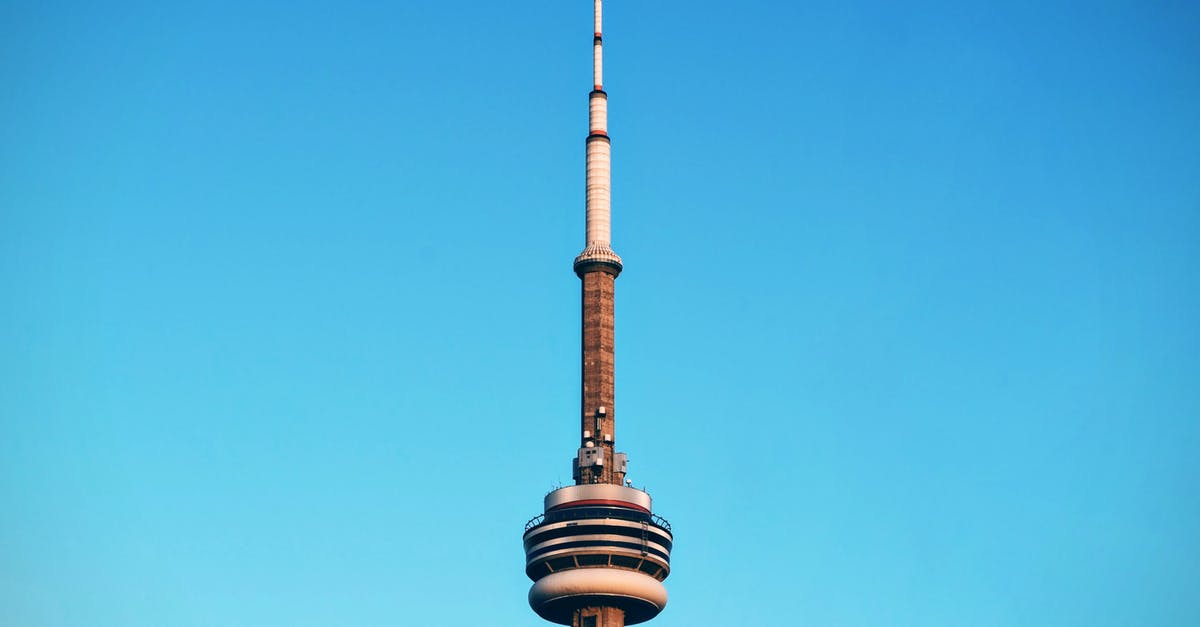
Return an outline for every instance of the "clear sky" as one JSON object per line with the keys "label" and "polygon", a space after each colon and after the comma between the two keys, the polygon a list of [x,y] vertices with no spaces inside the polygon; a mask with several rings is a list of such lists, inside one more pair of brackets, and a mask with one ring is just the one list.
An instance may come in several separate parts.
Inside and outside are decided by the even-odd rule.
{"label": "clear sky", "polygon": [[[614,246],[627,263],[618,285],[618,445],[677,532],[670,606],[654,625],[1169,627],[1200,624],[1200,6],[1186,1],[610,1],[606,8],[606,65],[614,143]],[[0,624],[17,627],[533,626],[519,536],[547,490],[570,479],[578,407],[578,284],[570,264],[583,245],[583,155],[592,40],[588,0],[338,2],[3,0],[0,8]]]}

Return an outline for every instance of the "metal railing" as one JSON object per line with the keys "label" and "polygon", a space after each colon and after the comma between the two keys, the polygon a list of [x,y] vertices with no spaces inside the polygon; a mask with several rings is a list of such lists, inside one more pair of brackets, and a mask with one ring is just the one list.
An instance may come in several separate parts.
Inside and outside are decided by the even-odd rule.
{"label": "metal railing", "polygon": [[[641,521],[645,520],[672,534],[672,527],[666,519],[656,514],[645,514],[641,512],[632,512],[626,513],[614,508],[579,508],[560,510],[553,513],[555,521],[577,519],[614,518],[625,520]],[[546,514],[540,514],[530,519],[525,525],[524,530],[526,532],[546,522]]]}

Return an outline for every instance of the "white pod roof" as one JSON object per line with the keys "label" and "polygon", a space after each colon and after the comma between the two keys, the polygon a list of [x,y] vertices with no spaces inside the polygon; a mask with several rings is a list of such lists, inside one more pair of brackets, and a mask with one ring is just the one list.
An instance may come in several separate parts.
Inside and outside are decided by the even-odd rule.
{"label": "white pod roof", "polygon": [[648,513],[652,511],[652,498],[647,492],[633,488],[611,484],[590,484],[560,488],[546,495],[544,502],[544,511],[548,512],[557,508],[575,506],[608,506],[625,507],[642,510]]}

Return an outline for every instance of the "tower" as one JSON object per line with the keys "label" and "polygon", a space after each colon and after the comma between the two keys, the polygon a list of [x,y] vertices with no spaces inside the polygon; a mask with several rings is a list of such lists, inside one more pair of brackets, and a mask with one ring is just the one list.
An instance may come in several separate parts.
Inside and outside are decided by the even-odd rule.
{"label": "tower", "polygon": [[622,627],[648,621],[664,609],[668,597],[662,582],[668,575],[673,537],[669,523],[652,513],[650,494],[630,486],[626,479],[627,457],[615,449],[614,322],[614,284],[624,265],[611,246],[610,226],[611,184],[610,180],[611,144],[607,126],[607,94],[603,87],[602,0],[594,0],[593,88],[589,96],[589,133],[586,140],[586,233],[584,249],[574,260],[574,270],[582,282],[582,379],[580,439],[576,457],[571,461],[575,485],[551,491],[544,499],[544,513],[527,523],[523,537],[527,574],[534,583],[529,592],[530,606],[545,620],[574,627]]}

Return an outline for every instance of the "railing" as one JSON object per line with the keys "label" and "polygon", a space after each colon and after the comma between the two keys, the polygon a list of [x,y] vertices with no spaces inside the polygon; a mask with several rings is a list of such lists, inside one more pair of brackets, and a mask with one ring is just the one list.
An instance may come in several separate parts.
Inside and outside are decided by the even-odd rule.
{"label": "railing", "polygon": [[[585,507],[559,510],[552,513],[553,522],[576,519],[613,518],[625,520],[640,521],[647,521],[672,534],[671,524],[664,518],[655,514],[647,514],[630,510],[623,510],[616,508],[607,508]],[[524,531],[526,532],[546,522],[547,514],[541,514],[529,520],[525,525]]]}
{"label": "railing", "polygon": [[525,526],[525,532],[529,531],[530,529],[539,525],[543,522],[545,518],[545,514],[541,514],[536,516],[528,521]]}

